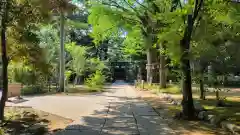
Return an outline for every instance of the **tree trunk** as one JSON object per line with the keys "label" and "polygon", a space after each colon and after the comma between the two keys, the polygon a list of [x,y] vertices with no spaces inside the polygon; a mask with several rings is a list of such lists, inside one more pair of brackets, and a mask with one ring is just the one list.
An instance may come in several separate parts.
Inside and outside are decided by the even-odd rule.
{"label": "tree trunk", "polygon": [[[160,88],[166,88],[166,62],[164,54],[163,55],[160,51],[160,61],[159,74]],[[160,49],[164,49],[163,45],[160,45]]]}
{"label": "tree trunk", "polygon": [[75,88],[78,82],[78,76],[76,74],[74,81],[74,86]]}
{"label": "tree trunk", "polygon": [[147,50],[147,63],[146,67],[147,71],[147,83],[152,84],[153,75],[152,74],[152,66],[151,68],[152,64],[152,50],[153,49],[149,48]]}
{"label": "tree trunk", "polygon": [[202,69],[200,69],[200,77],[199,81],[200,89],[200,99],[205,100],[205,94],[204,83],[203,78],[204,80],[204,70]]}
{"label": "tree trunk", "polygon": [[216,92],[216,99],[217,101],[220,100],[219,93],[219,89],[217,89]]}
{"label": "tree trunk", "polygon": [[138,70],[138,74],[137,77],[138,75],[137,79],[139,83],[142,79],[142,72],[141,65],[139,65]]}
{"label": "tree trunk", "polygon": [[60,75],[59,82],[60,90],[58,91],[63,92],[65,91],[65,79],[64,75],[65,69],[65,63],[64,56],[65,58],[64,47],[64,15],[63,11],[61,11],[60,16]]}
{"label": "tree trunk", "polygon": [[203,78],[201,77],[199,82],[200,88],[200,99],[205,100],[205,92],[204,87]]}
{"label": "tree trunk", "polygon": [[152,70],[151,68],[152,76],[152,83],[159,83],[159,71],[156,67],[156,64],[154,63],[158,63],[158,53],[157,48],[152,48],[151,50],[152,54],[151,58],[152,56],[152,62],[151,60],[152,66]]}
{"label": "tree trunk", "polygon": [[161,55],[160,56],[160,68],[159,72],[160,78],[159,76],[160,80],[160,87],[162,88],[166,88],[166,65],[165,56]]}
{"label": "tree trunk", "polygon": [[81,76],[79,76],[77,81],[79,85],[80,83],[81,85]]}
{"label": "tree trunk", "polygon": [[180,42],[180,46],[182,54],[180,61],[181,64],[182,76],[183,81],[182,84],[183,97],[182,104],[183,114],[184,118],[189,119],[194,119],[195,117],[195,111],[193,103],[192,93],[191,78],[191,70],[189,56],[190,47],[191,35],[193,28],[193,20],[192,15],[188,15],[188,24],[185,30],[184,36],[182,40]]}
{"label": "tree trunk", "polygon": [[51,90],[51,81],[50,77],[47,77],[48,90],[49,93]]}
{"label": "tree trunk", "polygon": [[8,3],[7,0],[3,9],[3,11],[6,11],[3,13],[2,22],[1,39],[2,61],[2,82],[3,80],[2,86],[3,90],[2,88],[2,95],[0,103],[0,121],[3,121],[4,119],[4,113],[5,103],[7,99],[8,89],[8,75],[7,71],[8,65],[7,50],[6,35],[7,28],[6,24],[8,15]]}

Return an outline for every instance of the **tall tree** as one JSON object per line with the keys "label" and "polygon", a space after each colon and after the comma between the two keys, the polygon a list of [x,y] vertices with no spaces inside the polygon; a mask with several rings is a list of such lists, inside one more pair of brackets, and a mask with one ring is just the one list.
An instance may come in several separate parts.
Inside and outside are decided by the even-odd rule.
{"label": "tall tree", "polygon": [[[1,20],[1,37],[2,41],[1,42],[2,46],[1,46],[3,65],[3,93],[1,98],[0,111],[0,120],[4,120],[4,113],[5,101],[7,100],[8,82],[7,73],[8,61],[13,58],[11,58],[11,55],[7,54],[9,48],[13,48],[14,47],[7,45],[9,44],[8,42],[16,41],[18,42],[14,45],[18,44],[23,43],[29,44],[29,41],[30,42],[34,44],[38,41],[33,40],[35,36],[29,29],[33,28],[34,29],[35,24],[42,22],[48,18],[49,16],[49,12],[45,10],[41,10],[44,9],[40,6],[37,6],[39,1],[31,1],[25,0],[21,1],[15,0],[6,0],[8,1],[1,0]],[[11,34],[11,38],[7,38],[10,36]],[[12,56],[16,55],[17,54],[13,54]],[[31,55],[32,52],[28,54]],[[25,15],[28,14],[28,16]],[[18,48],[21,49],[23,48]]]}
{"label": "tall tree", "polygon": [[[191,84],[192,84],[191,71],[190,63],[191,57],[190,49],[193,42],[192,37],[195,32],[195,31],[199,26],[199,21],[202,21],[200,20],[206,16],[203,15],[209,14],[215,21],[218,19],[222,21],[223,21],[224,16],[226,19],[226,13],[230,12],[228,5],[229,5],[229,1],[225,1],[217,0],[213,2],[210,2],[206,0],[196,0],[192,1],[188,1],[184,3],[179,2],[178,0],[178,5],[180,4],[179,8],[177,8],[172,14],[165,16],[173,19],[175,23],[172,23],[167,31],[168,32],[162,33],[165,37],[166,40],[168,38],[166,36],[172,35],[172,38],[178,40],[172,41],[172,42],[177,44],[179,49],[176,56],[180,56],[178,60],[179,60],[182,74],[182,85],[183,97],[182,104],[183,114],[184,118],[189,119],[193,119],[195,116],[195,111],[193,103],[192,93],[192,89]],[[171,23],[172,20],[167,20]],[[180,22],[181,23],[176,23],[176,22]],[[171,40],[167,40],[169,42]]]}
{"label": "tall tree", "polygon": [[0,121],[3,121],[4,119],[4,111],[5,103],[7,99],[8,89],[8,76],[7,71],[8,65],[7,48],[7,41],[6,37],[7,25],[9,8],[10,4],[8,0],[5,1],[1,1],[0,4],[2,5],[1,9],[2,13],[1,22],[1,46],[2,64],[2,87],[3,85],[2,90],[0,105]]}
{"label": "tall tree", "polygon": [[[113,1],[109,0],[97,1],[92,0],[91,10],[90,11],[91,13],[89,17],[89,22],[93,27],[93,36],[95,36],[95,39],[105,38],[112,35],[116,34],[117,31],[121,33],[122,30],[126,32],[126,37],[134,35],[135,40],[132,40],[134,44],[140,43],[143,49],[145,49],[147,58],[147,63],[146,67],[147,71],[147,80],[150,84],[154,80],[154,76],[152,64],[157,62],[156,57],[157,59],[157,54],[156,47],[154,47],[158,40],[157,33],[160,32],[160,28],[164,28],[166,25],[161,21],[160,17],[154,17],[159,13],[170,12],[170,6],[168,2],[164,1],[165,2],[141,1],[137,1],[133,0],[127,1]],[[133,30],[135,34],[130,34]],[[99,18],[103,15],[104,17]],[[142,40],[137,40],[140,38]],[[138,33],[138,37],[136,36]]]}
{"label": "tall tree", "polygon": [[76,7],[76,6],[70,2],[73,2],[70,0],[53,0],[51,1],[47,0],[43,0],[39,3],[44,7],[51,11],[56,15],[60,16],[60,45],[59,52],[60,50],[59,61],[59,65],[60,63],[59,70],[59,84],[60,86],[59,91],[64,92],[65,88],[65,76],[64,78],[65,70],[65,53],[64,46],[65,40],[64,29],[64,25],[66,17],[65,14],[70,13],[77,8]]}

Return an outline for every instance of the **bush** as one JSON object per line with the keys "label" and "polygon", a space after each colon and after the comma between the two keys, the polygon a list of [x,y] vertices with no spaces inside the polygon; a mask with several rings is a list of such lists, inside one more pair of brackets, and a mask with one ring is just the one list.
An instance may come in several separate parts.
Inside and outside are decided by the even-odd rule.
{"label": "bush", "polygon": [[[0,130],[0,135],[5,135],[6,134],[4,129],[1,127]],[[1,124],[1,123],[0,122],[0,124]]]}
{"label": "bush", "polygon": [[85,80],[85,85],[89,88],[91,89],[89,90],[98,91],[102,89],[105,82],[105,77],[102,73],[101,71],[96,71],[94,74],[90,75],[90,77]]}
{"label": "bush", "polygon": [[28,95],[41,94],[45,92],[43,91],[41,86],[37,85],[35,86],[27,86],[21,89],[21,94],[24,95]]}

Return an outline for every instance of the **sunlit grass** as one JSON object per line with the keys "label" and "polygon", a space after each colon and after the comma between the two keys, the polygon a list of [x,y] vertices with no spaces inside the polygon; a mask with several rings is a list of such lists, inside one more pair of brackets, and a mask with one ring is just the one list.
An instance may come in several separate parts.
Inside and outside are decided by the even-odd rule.
{"label": "sunlit grass", "polygon": [[180,89],[178,85],[174,85],[174,84],[167,85],[167,88],[159,88],[161,87],[157,84],[151,84],[151,85],[147,83],[144,83],[143,85],[139,83],[137,85],[138,88],[143,88],[143,90],[150,90],[156,93],[159,92],[173,94],[179,94],[181,93]]}
{"label": "sunlit grass", "polygon": [[[198,87],[193,87],[193,96],[194,100],[200,102],[207,111],[211,114],[213,114],[221,117],[226,118],[231,121],[240,125],[240,92],[220,92],[220,97],[222,97],[226,96],[226,100],[225,103],[231,106],[222,107],[218,107],[216,106],[217,102],[216,99],[215,92],[206,92],[206,100],[203,100],[199,99],[200,92]],[[147,90],[151,91],[154,93],[158,93],[158,92],[171,94],[174,99],[178,100],[182,100],[182,94],[179,85],[168,85],[168,87],[164,89],[160,89],[158,84],[151,84],[153,85],[144,84],[144,89]],[[169,106],[169,113],[170,111],[172,115],[173,114],[179,111],[181,111],[181,106]],[[142,88],[142,85],[138,85],[138,87]]]}
{"label": "sunlit grass", "polygon": [[163,93],[176,94],[180,94],[181,93],[180,89],[178,85],[168,85],[167,88],[158,90]]}

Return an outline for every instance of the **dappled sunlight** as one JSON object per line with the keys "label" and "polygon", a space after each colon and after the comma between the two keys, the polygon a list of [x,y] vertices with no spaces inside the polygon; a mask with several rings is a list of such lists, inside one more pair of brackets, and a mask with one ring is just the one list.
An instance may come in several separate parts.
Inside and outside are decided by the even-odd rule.
{"label": "dappled sunlight", "polygon": [[222,135],[229,134],[224,131],[218,128],[214,128],[213,126],[200,121],[188,121],[173,119],[173,117],[177,111],[178,112],[181,111],[181,106],[177,106],[170,104],[170,103],[163,100],[159,97],[158,96],[147,91],[139,91],[140,94],[141,92],[141,98],[143,99],[153,106],[155,109],[157,111],[165,117],[164,119],[167,120],[169,126],[173,129],[176,134],[197,135],[216,135],[214,134]]}
{"label": "dappled sunlight", "polygon": [[212,1],[204,0],[80,0],[0,0],[0,38],[0,70],[0,134],[33,135],[147,135],[199,135],[228,134],[221,129],[228,129],[231,133],[240,132],[240,81],[240,49],[239,45],[240,37],[239,31],[240,21],[240,0],[225,1],[221,0]]}
{"label": "dappled sunlight", "polygon": [[[148,133],[153,134],[159,134],[159,133],[168,135],[176,133],[169,127],[164,118],[164,116],[159,115],[149,104],[142,100],[138,97],[133,89],[128,86],[121,86],[116,89],[114,84],[113,86],[113,93],[106,94],[106,98],[108,99],[108,103],[101,109],[95,108],[93,112],[87,115],[80,117],[71,124],[64,129],[55,133],[57,135],[63,133],[67,134],[76,133],[89,134],[91,133],[107,135],[128,134],[144,134]],[[127,93],[132,93],[133,95]]]}

